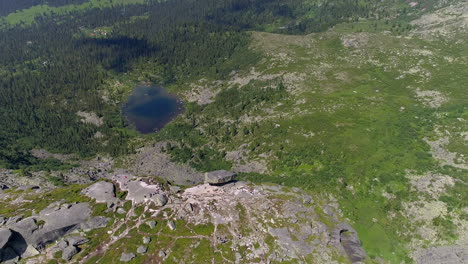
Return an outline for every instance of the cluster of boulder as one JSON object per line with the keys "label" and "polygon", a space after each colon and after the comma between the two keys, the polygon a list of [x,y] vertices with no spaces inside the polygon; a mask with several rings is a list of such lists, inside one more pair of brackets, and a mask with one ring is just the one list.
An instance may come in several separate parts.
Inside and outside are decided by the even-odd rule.
{"label": "cluster of boulder", "polygon": [[[88,203],[64,204],[53,203],[36,215],[25,218],[21,215],[5,219],[0,224],[0,262],[11,263],[15,263],[21,258],[26,258],[36,255],[45,250],[46,246],[53,243],[74,232],[80,230],[91,230],[97,228],[105,227],[110,219],[100,216],[91,216],[91,209]],[[83,237],[70,237],[63,241],[59,248],[63,251],[62,256],[64,259],[68,260],[80,250],[76,246],[86,242]]]}
{"label": "cluster of boulder", "polygon": [[[143,245],[141,245],[137,248],[136,253],[142,255],[146,254],[148,250],[148,248],[147,243],[148,245],[151,241],[151,238],[146,236],[142,238]],[[137,256],[135,253],[131,252],[125,252],[121,254],[120,261],[123,262],[128,262],[135,258]],[[153,220],[151,220],[145,223],[152,229],[156,227],[157,222]]]}

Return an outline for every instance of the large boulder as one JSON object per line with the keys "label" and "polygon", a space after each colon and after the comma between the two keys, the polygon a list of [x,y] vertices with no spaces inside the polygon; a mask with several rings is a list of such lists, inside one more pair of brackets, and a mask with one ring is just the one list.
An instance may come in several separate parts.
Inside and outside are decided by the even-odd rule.
{"label": "large boulder", "polygon": [[141,254],[145,254],[148,250],[148,247],[146,246],[139,246],[137,249],[137,253]]}
{"label": "large boulder", "polygon": [[83,222],[84,223],[88,220],[91,214],[91,209],[87,203],[81,203],[67,206],[63,206],[59,208],[52,206],[43,210],[36,216],[26,218],[10,225],[9,228],[14,232],[12,244],[16,252],[20,252],[23,258],[24,254],[31,255],[37,254],[36,248],[40,250],[49,244],[79,228]]}
{"label": "large boulder", "polygon": [[136,257],[137,256],[133,253],[122,253],[120,260],[120,261],[124,262],[128,262],[132,260],[132,259]]}
{"label": "large boulder", "polygon": [[12,235],[12,231],[6,228],[0,228],[0,249],[4,248],[8,242]]}
{"label": "large boulder", "polygon": [[163,206],[167,204],[168,200],[167,196],[164,194],[156,194],[151,197],[151,198],[155,205],[158,206]]}
{"label": "large boulder", "polygon": [[71,260],[71,258],[79,252],[77,247],[71,245],[67,247],[62,251],[62,259],[67,261]]}
{"label": "large boulder", "polygon": [[208,183],[214,185],[218,185],[227,183],[235,179],[236,175],[236,173],[230,171],[222,170],[217,170],[219,171],[214,171],[205,173],[205,183]]}
{"label": "large boulder", "polygon": [[42,210],[38,217],[39,220],[44,222],[43,227],[35,232],[32,238],[28,241],[37,248],[37,247],[42,248],[46,245],[55,241],[59,238],[81,227],[81,224],[87,221],[91,214],[91,210],[88,203],[79,203],[66,208],[62,208],[58,210],[52,209]]}
{"label": "large boulder", "polygon": [[35,231],[39,228],[36,222],[36,219],[32,217],[30,217],[19,221],[11,226],[11,229],[19,233],[24,237],[31,237],[34,231]]}
{"label": "large boulder", "polygon": [[88,242],[89,240],[81,236],[68,236],[70,237],[66,237],[65,241],[68,242],[69,245],[75,246],[84,244]]}
{"label": "large boulder", "polygon": [[128,191],[126,199],[132,201],[136,204],[148,202],[153,202],[157,206],[164,206],[168,201],[167,196],[163,192],[159,185],[152,185],[142,181],[129,181],[126,187]]}
{"label": "large boulder", "polygon": [[90,186],[82,191],[83,194],[91,198],[96,200],[97,203],[105,203],[114,202],[116,199],[115,192],[115,188],[113,184],[113,183],[102,181],[100,181]]}
{"label": "large boulder", "polygon": [[348,257],[352,263],[359,263],[363,262],[367,259],[367,255],[362,246],[361,242],[358,237],[357,232],[349,225],[345,223],[341,223],[336,226],[331,235],[331,244],[338,248],[341,248]]}

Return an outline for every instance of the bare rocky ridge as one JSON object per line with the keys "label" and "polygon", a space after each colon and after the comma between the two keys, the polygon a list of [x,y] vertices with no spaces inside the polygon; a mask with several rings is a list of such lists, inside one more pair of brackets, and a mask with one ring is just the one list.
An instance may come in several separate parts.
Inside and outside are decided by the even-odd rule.
{"label": "bare rocky ridge", "polygon": [[[21,259],[28,257],[36,263],[59,256],[70,263],[84,263],[91,258],[99,256],[103,259],[117,251],[115,262],[142,261],[146,256],[153,259],[151,263],[160,263],[168,259],[182,263],[188,263],[192,255],[180,254],[174,244],[163,244],[161,238],[165,236],[171,237],[171,241],[187,240],[194,248],[203,240],[207,240],[215,252],[220,252],[224,263],[250,263],[258,259],[270,263],[280,263],[286,261],[294,261],[298,263],[308,263],[312,260],[317,260],[321,263],[341,263],[342,256],[354,263],[364,261],[367,257],[354,230],[340,215],[339,209],[327,204],[326,199],[311,196],[296,189],[291,190],[275,185],[254,185],[244,182],[228,182],[223,185],[202,184],[180,191],[171,191],[157,183],[151,183],[150,179],[136,177],[130,174],[113,176],[113,183],[100,181],[82,189],[81,194],[90,198],[90,202],[68,204],[58,201],[29,217],[9,217],[0,224],[0,239],[2,261],[9,261],[14,264]],[[103,234],[109,234],[97,248],[87,246],[95,239],[88,232],[97,228],[103,229]],[[107,204],[106,217],[93,216],[94,202]],[[147,237],[138,238],[140,234],[134,233],[134,230],[143,230],[141,226],[147,226],[151,231]],[[114,192],[116,188],[127,191],[125,200],[118,199]],[[124,210],[123,216],[119,216],[117,208],[123,208],[125,201],[131,201],[133,206]],[[2,198],[11,197],[25,197],[21,192],[10,192],[3,194]],[[135,247],[116,246],[138,237]],[[200,226],[210,227],[208,233],[198,231]],[[220,263],[213,257],[210,262]],[[222,172],[230,177],[235,174]],[[40,194],[47,189],[35,191]],[[111,218],[122,219],[113,222]],[[187,237],[187,231],[193,235]],[[156,243],[156,250],[152,245]],[[84,255],[80,251],[87,251]]]}
{"label": "bare rocky ridge", "polygon": [[[38,213],[26,218],[21,215],[14,217],[7,218],[7,220],[0,229],[1,238],[0,257],[2,262],[7,262],[16,263],[17,260],[36,256],[47,251],[46,247],[65,236],[73,232],[80,230],[90,230],[105,227],[110,219],[91,215],[91,206],[87,203],[80,203],[76,204],[50,204],[50,206]],[[78,237],[71,237],[66,240],[66,245],[70,244],[70,247],[62,247],[64,259],[68,260],[79,251],[74,247],[87,241],[86,239]]]}

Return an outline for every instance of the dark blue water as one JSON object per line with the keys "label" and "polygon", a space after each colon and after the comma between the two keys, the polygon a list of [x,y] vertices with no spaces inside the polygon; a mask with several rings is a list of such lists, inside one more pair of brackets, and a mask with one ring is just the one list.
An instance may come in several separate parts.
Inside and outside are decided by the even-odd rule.
{"label": "dark blue water", "polygon": [[183,104],[176,96],[169,93],[163,88],[161,87],[145,85],[140,85],[135,88],[123,108],[123,115],[139,132],[146,134],[158,131],[184,111]]}

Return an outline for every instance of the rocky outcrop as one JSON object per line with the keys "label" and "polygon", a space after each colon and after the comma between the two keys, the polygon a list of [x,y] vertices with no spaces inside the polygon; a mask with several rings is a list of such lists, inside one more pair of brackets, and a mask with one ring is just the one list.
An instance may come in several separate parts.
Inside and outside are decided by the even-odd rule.
{"label": "rocky outcrop", "polygon": [[[196,255],[195,251],[200,245],[233,257],[229,262],[238,263],[252,263],[261,258],[266,263],[281,263],[286,262],[309,263],[312,259],[320,263],[332,263],[337,259],[347,257],[354,263],[367,260],[367,256],[360,246],[359,240],[354,230],[344,222],[337,209],[318,196],[303,193],[298,189],[288,190],[278,185],[254,185],[238,181],[232,181],[236,175],[227,171],[220,171],[210,174],[216,177],[215,184],[204,184],[174,192],[169,192],[160,184],[151,184],[151,179],[144,179],[122,174],[116,181],[120,188],[127,191],[126,200],[133,201],[131,206],[116,198],[114,192],[114,185],[108,182],[94,183],[80,193],[107,204],[112,199],[112,211],[101,203],[98,210],[106,210],[106,216],[93,216],[91,204],[85,203],[65,204],[61,201],[55,202],[37,214],[25,218],[21,215],[6,219],[7,227],[0,230],[7,237],[0,241],[2,258],[6,257],[11,261],[30,256],[39,261],[61,258],[61,261],[83,263],[102,255],[102,260],[116,262],[132,262],[137,258],[143,261],[176,261],[180,263],[191,263]],[[103,241],[98,245],[91,243],[86,248],[86,254],[80,254],[80,246],[89,239]],[[135,245],[126,245],[127,238],[139,242]],[[90,229],[105,227],[102,231],[87,233]],[[113,256],[111,261],[107,252],[118,250]],[[184,247],[177,246],[178,241],[183,241]],[[155,242],[159,251],[152,251]],[[118,214],[120,208],[124,213]]]}
{"label": "rocky outcrop", "polygon": [[362,247],[361,242],[358,237],[357,232],[348,224],[342,223],[337,225],[333,231],[331,237],[331,244],[338,248],[342,249],[346,254],[352,263],[360,263],[365,261],[367,257],[366,253]]}
{"label": "rocky outcrop", "polygon": [[[26,258],[39,254],[48,245],[76,230],[84,227],[88,230],[105,226],[109,220],[105,217],[91,217],[91,209],[88,203],[80,203],[69,205],[61,205],[53,204],[36,215],[22,219],[21,216],[10,218],[7,222],[7,228],[0,229],[0,241],[2,258],[13,259],[17,257]],[[82,244],[88,240],[83,237],[79,236],[69,236],[57,245],[58,250],[63,250],[62,254],[63,260],[70,260],[79,250],[75,247]]]}
{"label": "rocky outcrop", "polygon": [[72,260],[70,259],[79,252],[78,248],[72,245],[71,245],[67,247],[62,251],[62,259],[66,261]]}
{"label": "rocky outcrop", "polygon": [[19,258],[18,257],[16,253],[11,247],[7,245],[12,238],[13,237],[13,233],[10,229],[6,228],[0,228],[0,262],[14,261]]}
{"label": "rocky outcrop", "polygon": [[149,202],[153,202],[156,206],[164,206],[168,201],[168,199],[162,188],[159,184],[149,184],[141,179],[135,177],[131,175],[117,175],[112,178],[120,185],[120,189],[127,191],[128,193],[125,200],[131,200],[135,204],[137,204]]}
{"label": "rocky outcrop", "polygon": [[7,243],[11,237],[12,235],[12,231],[6,228],[0,228],[0,249],[4,248]]}
{"label": "rocky outcrop", "polygon": [[211,184],[214,185],[224,184],[230,182],[234,180],[236,176],[236,173],[224,170],[217,170],[219,171],[214,171],[206,173],[205,176],[205,183]]}
{"label": "rocky outcrop", "polygon": [[[231,250],[229,254],[238,252],[235,263],[254,263],[256,258],[261,258],[266,263],[282,263],[286,262],[307,263],[338,263],[335,258],[339,256],[340,259],[347,258],[356,263],[363,260],[367,260],[366,254],[358,242],[357,236],[353,229],[345,223],[338,210],[334,205],[326,203],[324,198],[304,193],[298,188],[288,191],[280,185],[253,185],[239,181],[220,185],[213,185],[207,184],[195,186],[187,189],[181,194],[179,199],[165,206],[173,211],[166,220],[169,231],[171,223],[175,217],[178,222],[183,221],[193,225],[209,223],[213,225],[215,231],[211,235],[213,245],[222,245],[228,243]],[[352,236],[341,239],[343,230],[348,230]],[[176,235],[178,229],[169,232]],[[196,246],[198,241],[194,241],[192,246]],[[171,259],[171,252],[166,256]],[[222,231],[217,231],[220,226]]]}
{"label": "rocky outcrop", "polygon": [[88,242],[88,239],[85,238],[81,236],[68,236],[70,237],[66,237],[65,240],[69,245],[76,246],[84,244]]}
{"label": "rocky outcrop", "polygon": [[100,181],[90,186],[82,191],[82,193],[91,198],[96,200],[97,203],[104,203],[115,202],[116,200],[115,192],[115,188],[113,184],[109,182],[104,181]]}

